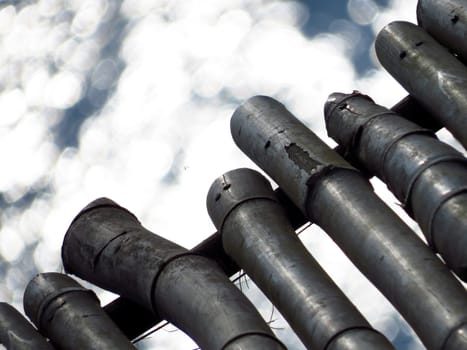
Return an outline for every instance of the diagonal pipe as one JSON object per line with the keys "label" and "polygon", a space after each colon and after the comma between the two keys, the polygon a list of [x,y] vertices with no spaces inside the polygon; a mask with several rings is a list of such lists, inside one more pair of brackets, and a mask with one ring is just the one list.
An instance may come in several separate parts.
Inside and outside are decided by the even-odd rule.
{"label": "diagonal pipe", "polygon": [[41,335],[37,331],[31,323],[18,311],[14,307],[7,303],[1,301],[0,306],[0,344],[4,345],[7,350],[54,350],[53,346]]}
{"label": "diagonal pipe", "polygon": [[[104,307],[104,309],[112,319],[131,340],[146,331],[158,323],[162,321],[161,317],[146,309],[126,298],[119,297]],[[216,232],[189,251],[195,254],[205,256],[217,262],[226,274],[230,276],[239,271],[239,267],[225,254],[220,241],[220,235]],[[397,103],[392,109],[403,117],[429,129],[437,132],[441,127],[437,121],[411,96],[409,95]],[[280,188],[275,189],[276,196],[281,204],[286,210],[287,215],[294,228],[298,228],[307,222],[303,215],[283,192]],[[350,154],[345,154],[340,148],[335,150],[341,155],[346,156],[346,160],[353,163],[354,159],[347,158]]]}
{"label": "diagonal pipe", "polygon": [[350,166],[282,105],[271,97],[257,96],[250,99],[236,109],[231,120],[231,131],[235,142],[243,152],[272,177],[309,219],[322,227],[368,279],[381,291],[411,325],[428,349],[451,350],[467,349],[467,298],[465,289],[425,244],[374,193],[369,182],[357,171]]}
{"label": "diagonal pipe", "polygon": [[467,200],[467,161],[463,155],[451,147],[439,141],[431,131],[420,127],[380,105],[375,104],[370,97],[355,92],[351,94],[335,93],[330,95],[325,106],[325,118],[328,135],[344,148],[346,153],[352,154],[370,173],[374,173],[384,181],[409,213],[419,224],[430,246],[443,257],[447,264],[462,280],[467,281]]}
{"label": "diagonal pipe", "polygon": [[467,149],[467,67],[454,57],[446,48],[442,46],[421,28],[411,23],[398,21],[391,23],[382,29],[376,39],[375,46],[377,57],[385,69],[443,125],[458,139],[463,146]]}
{"label": "diagonal pipe", "polygon": [[266,349],[285,349],[250,302],[231,282],[219,267],[211,260],[193,253],[145,229],[132,213],[108,199],[102,198],[91,203],[78,214],[69,227],[62,246],[62,259],[66,270],[101,287],[117,293],[142,306],[176,325],[194,339],[201,348],[217,350]]}
{"label": "diagonal pipe", "polygon": [[465,62],[467,61],[467,45],[466,41],[467,35],[467,4],[465,0],[419,0],[417,7],[417,18],[419,25],[423,28],[439,42],[452,50]]}
{"label": "diagonal pipe", "polygon": [[214,181],[207,195],[207,207],[210,216],[221,235],[224,250],[239,264],[278,309],[308,349],[348,350],[365,349],[394,349],[388,340],[371,326],[308,252],[296,235],[282,207],[279,203],[269,182],[260,174],[254,170],[242,168],[228,172]]}
{"label": "diagonal pipe", "polygon": [[24,294],[24,308],[27,315],[38,328],[40,332],[48,337],[57,349],[88,349],[103,350],[112,349],[119,350],[136,349],[112,321],[103,310],[97,297],[91,290],[85,288],[68,276],[58,273],[42,273],[34,277],[29,283]]}

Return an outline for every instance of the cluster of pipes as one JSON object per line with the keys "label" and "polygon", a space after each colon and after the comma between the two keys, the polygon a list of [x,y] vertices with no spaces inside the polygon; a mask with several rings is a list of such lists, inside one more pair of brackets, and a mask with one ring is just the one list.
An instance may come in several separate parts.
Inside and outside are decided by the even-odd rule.
{"label": "cluster of pipes", "polygon": [[[17,311],[6,303],[0,304],[0,342],[10,349],[135,349],[130,341],[162,320],[168,320],[192,337],[202,349],[224,350],[256,349],[285,349],[255,308],[228,277],[242,268],[275,305],[307,348],[332,350],[395,349],[383,334],[374,329],[313,258],[294,233],[296,228],[309,220],[323,228],[358,268],[386,297],[407,321],[428,349],[445,350],[467,349],[467,294],[459,279],[467,282],[467,164],[464,155],[436,138],[435,131],[445,126],[463,146],[467,147],[467,17],[466,0],[420,0],[417,11],[419,26],[405,22],[392,22],[380,32],[376,41],[376,51],[381,63],[411,94],[391,109],[378,105],[369,97],[358,92],[331,94],[325,105],[324,112],[328,134],[340,145],[334,150],[330,148],[275,99],[262,96],[253,97],[237,108],[231,120],[231,131],[235,144],[280,186],[274,191],[267,179],[256,171],[244,168],[231,171],[214,180],[207,197],[207,208],[218,232],[190,251],[145,229],[131,212],[108,199],[94,200],[75,217],[65,236],[61,252],[65,271],[122,296],[102,309],[95,294],[65,274],[43,273],[33,278],[24,293],[24,309],[38,331]],[[373,174],[381,178],[419,225],[427,240],[428,246],[376,196],[368,180]]]}

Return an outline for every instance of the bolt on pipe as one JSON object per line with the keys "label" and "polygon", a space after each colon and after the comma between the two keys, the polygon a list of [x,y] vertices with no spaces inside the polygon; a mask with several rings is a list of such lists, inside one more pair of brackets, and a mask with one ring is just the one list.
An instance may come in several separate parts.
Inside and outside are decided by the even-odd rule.
{"label": "bolt on pipe", "polygon": [[53,350],[54,348],[43,336],[39,334],[32,324],[18,311],[12,306],[4,302],[0,302],[0,344],[4,345],[9,350]]}
{"label": "bolt on pipe", "polygon": [[466,149],[467,147],[467,67],[454,57],[446,48],[442,46],[421,28],[411,23],[398,21],[391,23],[382,29],[376,38],[375,47],[377,56],[381,64],[393,77],[455,136]]}
{"label": "bolt on pipe", "polygon": [[121,350],[136,349],[112,321],[103,310],[97,297],[92,291],[84,288],[70,277],[59,273],[42,273],[33,278],[29,283],[25,291],[23,300],[25,312],[42,333],[46,335],[58,349],[116,349]]}
{"label": "bolt on pipe", "polygon": [[467,281],[467,195],[467,161],[463,155],[448,145],[440,142],[430,130],[422,128],[380,105],[375,104],[370,97],[355,92],[351,94],[334,93],[330,95],[325,106],[325,117],[328,134],[345,149],[345,153],[351,153],[370,173],[374,173],[385,182],[407,211],[419,224],[430,246],[443,257],[449,267],[463,280]]}
{"label": "bolt on pipe", "polygon": [[192,253],[184,248],[145,229],[133,214],[109,199],[101,198],[91,203],[78,214],[71,224],[65,236],[62,248],[62,259],[66,270],[101,287],[119,294],[143,306],[171,322],[192,337],[202,349],[214,350],[269,349],[285,349],[284,345],[277,339],[251,303],[235,286],[215,263],[209,259]]}
{"label": "bolt on pipe", "polygon": [[382,292],[414,329],[428,349],[467,349],[467,297],[465,289],[435,255],[401,219],[375,195],[370,184],[361,173],[351,167],[280,103],[269,97],[257,96],[248,100],[236,109],[231,120],[231,132],[236,144],[281,187],[310,220],[323,228],[364,275]]}
{"label": "bolt on pipe", "polygon": [[278,201],[270,184],[262,175],[253,170],[244,168],[230,171],[216,179],[209,190],[207,198],[207,206],[210,217],[221,235],[224,251],[239,264],[278,309],[308,349],[348,350],[365,349],[394,349],[388,340],[372,327],[324,271],[301,243]]}

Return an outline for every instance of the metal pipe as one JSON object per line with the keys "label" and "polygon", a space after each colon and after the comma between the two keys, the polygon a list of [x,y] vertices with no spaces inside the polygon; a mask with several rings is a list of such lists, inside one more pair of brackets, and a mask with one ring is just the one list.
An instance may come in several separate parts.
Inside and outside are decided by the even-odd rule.
{"label": "metal pipe", "polygon": [[231,130],[235,143],[280,186],[311,220],[323,228],[360,270],[387,298],[399,311],[429,349],[467,349],[467,299],[465,289],[425,244],[374,193],[369,182],[359,172],[352,168],[281,104],[270,97],[257,96],[250,99],[237,108],[231,120]]}
{"label": "metal pipe", "polygon": [[466,42],[467,34],[467,2],[464,0],[419,0],[417,7],[417,18],[419,25],[423,28],[438,41],[443,45],[451,49],[462,58],[465,63],[467,56],[467,46]]}
{"label": "metal pipe", "polygon": [[4,302],[0,302],[0,344],[4,345],[9,350],[54,350],[53,346],[47,342],[47,340],[41,335],[36,330],[31,323],[29,323],[23,315],[12,306]]}
{"label": "metal pipe", "polygon": [[122,349],[136,349],[101,308],[99,300],[91,290],[86,289],[70,277],[59,273],[44,273],[36,275],[29,283],[24,294],[24,308],[26,313],[42,334],[45,334],[58,349]]}
{"label": "metal pipe", "polygon": [[420,127],[380,105],[375,104],[370,97],[355,92],[351,94],[335,93],[330,95],[325,106],[325,117],[328,134],[345,149],[345,153],[351,153],[370,173],[374,173],[384,181],[399,200],[407,211],[419,224],[430,246],[443,257],[447,264],[462,280],[467,281],[467,214],[467,161],[464,156],[453,148],[439,141],[431,131]]}
{"label": "metal pipe", "polygon": [[394,349],[388,340],[371,326],[308,252],[296,235],[273,191],[269,182],[258,172],[244,168],[231,171],[221,176],[212,184],[207,197],[207,207],[210,216],[221,235],[224,250],[240,265],[278,309],[308,349],[334,349],[345,350],[368,349]]}
{"label": "metal pipe", "polygon": [[91,203],[78,214],[71,224],[65,236],[62,248],[62,259],[66,270],[101,287],[117,293],[151,310],[174,324],[190,336],[204,349],[244,349],[248,347],[256,349],[284,349],[285,347],[275,338],[270,329],[251,303],[231,282],[218,266],[212,261],[204,257],[196,255],[181,247],[145,229],[133,214],[110,200],[103,198]]}
{"label": "metal pipe", "polygon": [[[160,316],[150,311],[126,298],[119,297],[104,307],[104,309],[112,319],[127,336],[128,338],[133,339],[163,320]],[[204,256],[216,262],[227,276],[231,276],[240,271],[238,265],[223,251],[220,235],[217,231],[189,251],[195,255],[199,255]],[[305,224],[307,220],[297,207],[293,204],[280,188],[276,188],[274,192],[285,211],[288,219],[294,228],[298,228]]]}
{"label": "metal pipe", "polygon": [[378,59],[387,71],[414,97],[442,123],[460,142],[467,149],[467,67],[459,61],[445,48],[437,42],[421,28],[408,22],[393,22],[382,29],[376,39],[375,46]]}
{"label": "metal pipe", "polygon": [[[104,309],[112,319],[127,336],[132,339],[146,331],[161,321],[161,317],[125,298],[120,297],[104,307]],[[219,264],[223,271],[229,276],[239,271],[239,267],[234,263],[230,257],[225,254],[220,241],[220,235],[216,232],[189,251],[195,254],[205,256]],[[410,94],[394,106],[391,109],[404,117],[415,122],[420,125],[435,131],[439,130],[441,127],[430,115]],[[274,191],[279,201],[286,212],[288,218],[294,228],[298,228],[307,222],[300,210],[293,204],[279,187]],[[127,317],[130,314],[134,316]]]}

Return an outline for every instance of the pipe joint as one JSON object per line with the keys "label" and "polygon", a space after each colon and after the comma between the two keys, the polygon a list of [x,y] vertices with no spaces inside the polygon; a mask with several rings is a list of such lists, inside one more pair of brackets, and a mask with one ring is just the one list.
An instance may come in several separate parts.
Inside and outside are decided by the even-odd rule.
{"label": "pipe joint", "polygon": [[207,210],[214,224],[219,232],[222,232],[223,225],[226,219],[232,211],[240,205],[251,200],[268,200],[278,202],[275,196],[271,186],[267,179],[262,176],[259,172],[245,168],[240,168],[228,172],[216,179],[210,187],[207,197]]}

